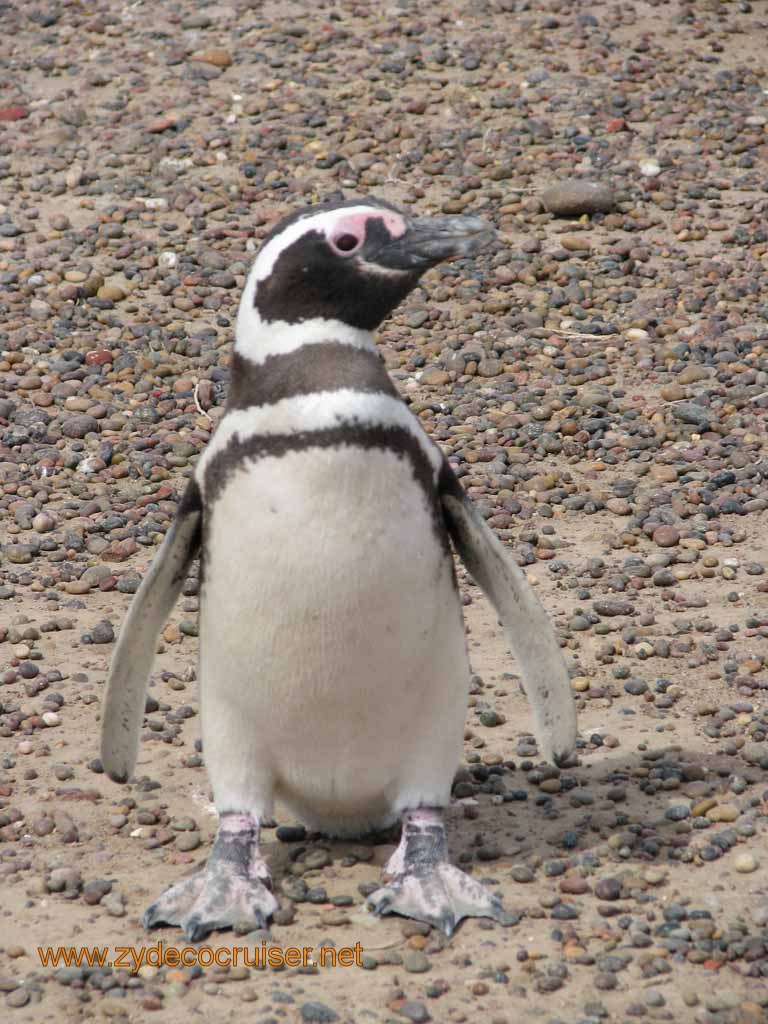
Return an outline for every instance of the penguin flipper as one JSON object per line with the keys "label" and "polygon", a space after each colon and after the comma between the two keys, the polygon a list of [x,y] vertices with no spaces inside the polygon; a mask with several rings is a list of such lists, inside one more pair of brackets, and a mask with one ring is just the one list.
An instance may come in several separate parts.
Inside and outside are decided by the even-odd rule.
{"label": "penguin flipper", "polygon": [[201,496],[196,482],[192,478],[179,504],[175,518],[152,564],[134,598],[122,626],[111,665],[102,709],[101,759],[105,771],[115,782],[126,782],[133,772],[137,758],[147,685],[155,655],[158,637],[181,589],[188,569],[200,546],[202,514]]}
{"label": "penguin flipper", "polygon": [[559,765],[569,757],[575,746],[577,730],[575,704],[566,666],[550,620],[509,551],[502,544],[475,508],[446,461],[439,482],[441,503],[447,528],[457,552],[468,570],[492,603],[505,630],[508,642],[521,666],[526,694],[533,708],[539,747],[545,759]]}

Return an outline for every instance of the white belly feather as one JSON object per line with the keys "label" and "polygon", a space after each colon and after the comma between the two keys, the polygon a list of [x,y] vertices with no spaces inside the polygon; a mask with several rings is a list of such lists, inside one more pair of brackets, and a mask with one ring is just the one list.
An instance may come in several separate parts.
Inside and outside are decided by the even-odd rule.
{"label": "white belly feather", "polygon": [[233,804],[267,814],[274,794],[309,824],[340,832],[383,823],[408,805],[446,802],[460,751],[466,704],[468,670],[460,605],[453,581],[451,559],[436,535],[423,490],[414,479],[409,463],[388,449],[350,447],[301,450],[248,463],[233,473],[214,503],[206,528],[200,635],[204,751],[220,812]]}

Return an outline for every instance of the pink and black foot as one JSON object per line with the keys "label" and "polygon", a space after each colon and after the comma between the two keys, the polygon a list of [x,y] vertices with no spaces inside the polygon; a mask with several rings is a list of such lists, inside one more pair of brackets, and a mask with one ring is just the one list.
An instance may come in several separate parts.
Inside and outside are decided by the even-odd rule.
{"label": "pink and black foot", "polygon": [[441,811],[432,807],[404,812],[400,843],[384,869],[384,885],[369,896],[368,907],[375,913],[381,915],[394,913],[428,923],[449,936],[464,917],[489,917],[503,922],[504,912],[500,900],[485,887],[449,862],[445,829]]}
{"label": "pink and black foot", "polygon": [[146,929],[165,924],[181,927],[188,941],[198,941],[211,932],[243,924],[253,929],[262,929],[277,908],[277,901],[271,890],[271,880],[268,868],[259,851],[259,827],[257,819],[245,814],[228,813],[221,816],[217,837],[206,865],[193,875],[169,888],[145,912],[141,922]]}

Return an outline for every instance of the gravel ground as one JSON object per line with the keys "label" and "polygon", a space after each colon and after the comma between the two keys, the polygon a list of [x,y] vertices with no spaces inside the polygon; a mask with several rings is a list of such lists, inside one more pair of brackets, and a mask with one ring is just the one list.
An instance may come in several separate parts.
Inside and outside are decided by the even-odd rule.
{"label": "gravel ground", "polygon": [[[4,37],[0,52],[0,866],[3,881],[0,993],[7,1021],[121,1020],[304,1022],[412,1021],[571,1024],[643,1021],[754,1024],[768,1019],[768,719],[766,531],[768,527],[768,139],[767,4],[710,0],[623,3],[516,0],[306,4],[14,0],[0,4]],[[66,943],[116,946],[148,942],[137,921],[147,903],[207,853],[215,827],[199,745],[195,679],[197,582],[191,578],[164,634],[150,694],[137,779],[124,788],[107,781],[97,759],[100,698],[118,624],[171,519],[184,481],[212,433],[226,398],[234,316],[250,255],[277,216],[337,194],[377,194],[419,211],[482,213],[498,227],[498,244],[479,259],[434,270],[380,334],[383,354],[397,383],[500,536],[508,541],[556,621],[580,709],[579,765],[559,772],[539,763],[517,677],[487,603],[460,572],[475,673],[450,825],[453,856],[502,894],[511,923],[466,922],[451,941],[408,921],[370,919],[361,905],[392,847],[392,835],[357,843],[331,842],[299,830],[264,832],[283,906],[270,932],[215,936],[219,946],[363,946],[363,968],[43,969],[36,947]],[[179,942],[178,932],[162,928],[149,941]]]}

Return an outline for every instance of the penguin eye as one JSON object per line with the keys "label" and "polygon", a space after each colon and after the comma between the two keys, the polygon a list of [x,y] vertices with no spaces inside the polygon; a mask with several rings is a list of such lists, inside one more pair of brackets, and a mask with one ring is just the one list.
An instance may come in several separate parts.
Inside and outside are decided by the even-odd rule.
{"label": "penguin eye", "polygon": [[355,235],[350,233],[344,233],[330,240],[333,248],[344,255],[348,255],[355,251],[361,244],[361,239]]}

